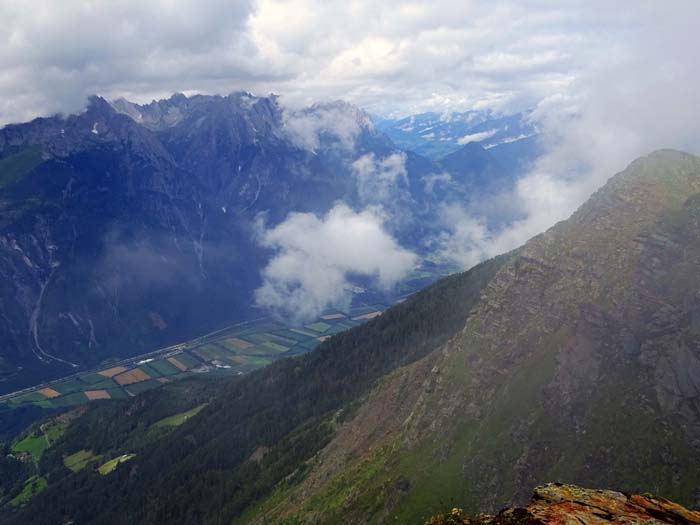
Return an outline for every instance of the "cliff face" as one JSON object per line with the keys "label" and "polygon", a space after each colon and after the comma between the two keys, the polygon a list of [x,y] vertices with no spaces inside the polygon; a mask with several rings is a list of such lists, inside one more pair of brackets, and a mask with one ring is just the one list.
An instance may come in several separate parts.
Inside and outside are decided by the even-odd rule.
{"label": "cliff face", "polygon": [[609,490],[595,490],[582,488],[572,485],[550,484],[537,487],[529,505],[524,508],[512,508],[503,510],[496,515],[482,515],[473,519],[463,518],[461,509],[454,509],[449,513],[436,516],[426,522],[426,525],[555,525],[571,524],[584,525],[621,524],[630,525],[635,524],[658,525],[664,524],[689,525],[700,523],[700,512],[690,510],[678,504],[665,499],[646,495],[632,495]]}
{"label": "cliff face", "polygon": [[[523,503],[537,484],[551,480],[659,493],[691,505],[700,494],[700,475],[694,467],[700,459],[700,410],[697,404],[700,357],[700,283],[696,269],[700,266],[700,159],[679,152],[661,151],[637,161],[614,178],[569,219],[527,243],[491,281],[459,334],[425,359],[389,376],[312,464],[311,474],[285,501],[270,507],[270,512],[309,517],[328,523],[342,514],[347,522],[384,522],[413,519],[454,501],[471,510],[495,511],[508,504]],[[384,417],[375,417],[382,404]],[[272,514],[261,513],[262,522]]]}

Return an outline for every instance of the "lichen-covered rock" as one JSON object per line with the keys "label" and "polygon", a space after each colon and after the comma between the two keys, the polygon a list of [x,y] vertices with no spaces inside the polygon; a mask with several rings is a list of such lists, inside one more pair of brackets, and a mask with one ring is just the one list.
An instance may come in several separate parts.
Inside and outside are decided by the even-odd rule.
{"label": "lichen-covered rock", "polygon": [[683,525],[700,524],[700,512],[691,510],[668,500],[647,495],[632,495],[610,490],[585,489],[574,485],[550,484],[536,488],[530,505],[525,508],[508,508],[495,515],[481,515],[473,519],[463,518],[461,509],[453,509],[446,514],[436,516],[428,521],[426,525],[575,525],[633,524],[656,525],[666,524]]}

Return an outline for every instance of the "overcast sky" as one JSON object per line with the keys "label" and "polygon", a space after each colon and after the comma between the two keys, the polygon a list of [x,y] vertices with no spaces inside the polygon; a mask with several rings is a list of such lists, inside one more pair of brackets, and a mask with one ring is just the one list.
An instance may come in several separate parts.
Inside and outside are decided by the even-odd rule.
{"label": "overcast sky", "polygon": [[[428,110],[443,112],[485,108],[507,113],[530,108],[545,153],[529,173],[524,173],[507,199],[510,206],[522,212],[522,219],[493,232],[474,211],[453,206],[444,210],[447,231],[441,240],[444,253],[467,266],[517,246],[573,212],[595,189],[637,157],[666,146],[700,153],[700,30],[700,0],[556,0],[433,0],[424,2],[360,0],[0,0],[0,125],[36,116],[79,111],[91,93],[143,102],[177,93],[226,93],[245,89],[257,95],[280,94],[282,103],[291,108],[341,98],[377,114],[401,116]],[[408,269],[411,259],[383,230],[383,214],[340,207],[321,217],[297,215],[261,235],[264,242],[279,249],[285,267],[324,269],[298,240],[297,226],[311,225],[331,239],[340,221],[371,232],[377,245],[393,251],[394,269]],[[264,304],[306,301],[315,309],[326,300],[323,289],[313,288],[301,299],[290,292],[288,275],[273,264],[265,270],[267,286],[258,298]],[[388,185],[403,168],[403,156],[388,159],[357,159],[358,182],[370,176]],[[359,268],[329,267],[329,288],[340,289],[349,270],[381,277],[385,269],[373,260],[352,262]],[[325,118],[315,125],[343,126],[342,119]],[[354,134],[339,134],[352,143]],[[329,242],[340,254],[344,248]]]}
{"label": "overcast sky", "polygon": [[[180,92],[224,93],[244,89],[258,94],[279,93],[289,106],[342,97],[377,113],[405,114],[425,110],[488,108],[507,110],[533,107],[545,97],[569,92],[574,82],[595,68],[635,58],[645,41],[657,42],[670,18],[679,25],[678,31],[689,30],[685,52],[690,61],[699,46],[693,23],[698,20],[700,2],[666,1],[503,1],[433,0],[429,2],[342,0],[93,0],[3,0],[0,4],[0,123],[24,120],[34,115],[79,110],[89,94],[98,93],[112,99],[121,96],[142,102]],[[664,66],[650,61],[649,69]]]}

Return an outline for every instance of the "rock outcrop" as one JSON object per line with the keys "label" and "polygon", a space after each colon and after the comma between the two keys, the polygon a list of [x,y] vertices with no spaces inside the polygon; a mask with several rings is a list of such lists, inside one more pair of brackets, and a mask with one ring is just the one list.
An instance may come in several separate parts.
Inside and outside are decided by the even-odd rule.
{"label": "rock outcrop", "polygon": [[634,495],[608,490],[599,490],[582,488],[574,485],[550,484],[536,488],[530,504],[526,507],[505,509],[496,515],[481,515],[473,519],[463,518],[461,509],[452,509],[449,513],[437,516],[426,522],[426,525],[591,525],[617,524],[624,525],[642,524],[647,525],[660,525],[664,524],[683,525],[700,524],[700,512],[690,510],[669,500],[648,495]]}

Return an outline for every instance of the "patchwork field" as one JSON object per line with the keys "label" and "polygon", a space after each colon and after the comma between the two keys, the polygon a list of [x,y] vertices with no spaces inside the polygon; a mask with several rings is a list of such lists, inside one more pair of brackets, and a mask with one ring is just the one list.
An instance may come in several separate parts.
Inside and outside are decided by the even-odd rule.
{"label": "patchwork field", "polygon": [[52,389],[47,387],[47,388],[40,389],[38,392],[43,395],[47,398],[51,399],[57,397],[59,397],[61,394],[55,390]]}
{"label": "patchwork field", "polygon": [[[225,374],[243,374],[267,365],[278,359],[302,354],[312,350],[321,343],[335,334],[351,328],[381,314],[388,305],[378,304],[369,306],[359,306],[343,312],[333,311],[322,314],[315,321],[302,326],[289,326],[275,320],[265,319],[236,325],[194,340],[143,356],[107,365],[103,368],[39,386],[4,398],[0,402],[12,407],[33,405],[48,409],[69,407],[86,403],[129,397],[192,374],[212,373]],[[33,456],[40,453],[44,436],[34,436],[21,445]]]}
{"label": "patchwork field", "polygon": [[127,370],[125,367],[121,366],[117,366],[117,367],[110,368],[99,372],[97,373],[105,377],[110,378],[123,372]]}
{"label": "patchwork field", "polygon": [[167,358],[167,361],[176,367],[181,371],[185,371],[189,368],[184,364],[176,357],[169,357],[171,358]]}
{"label": "patchwork field", "polygon": [[151,377],[142,370],[137,368],[123,373],[118,375],[114,376],[114,380],[120,385],[124,386],[143,381],[151,378]]}
{"label": "patchwork field", "polygon": [[86,396],[89,400],[108,399],[112,398],[107,390],[89,390],[84,392]]}

